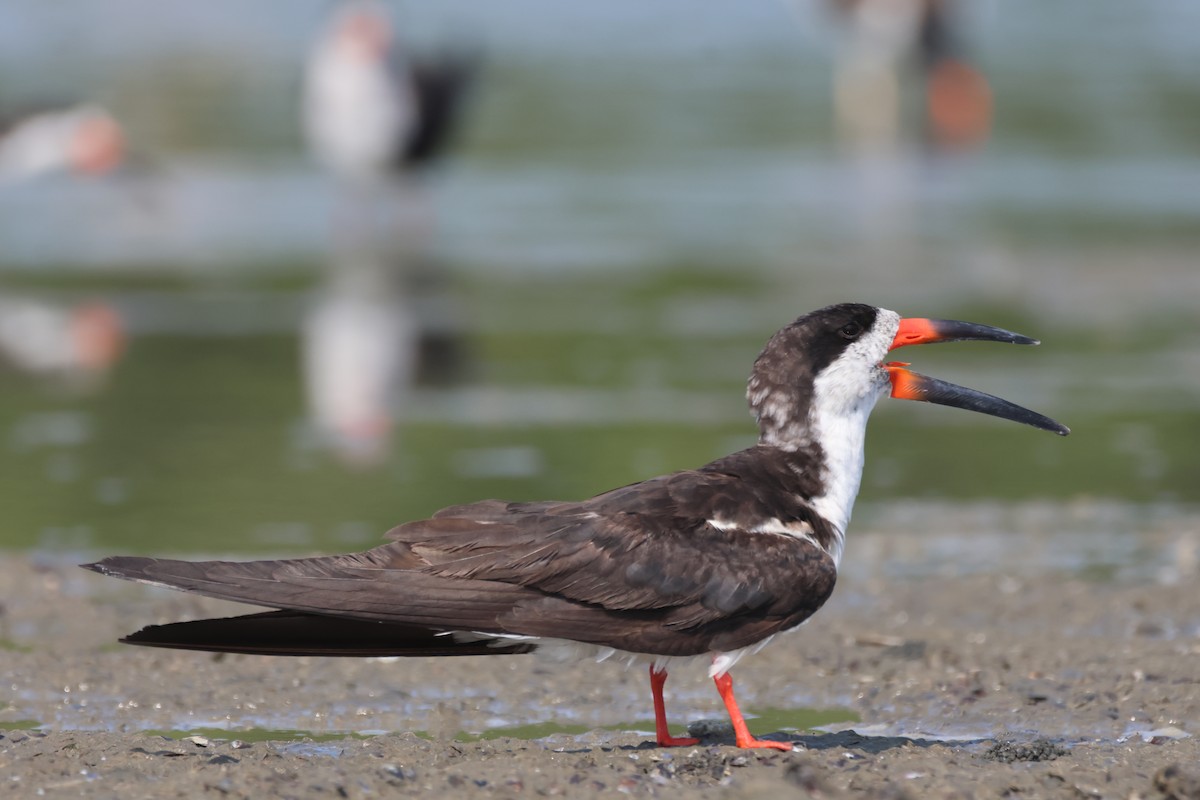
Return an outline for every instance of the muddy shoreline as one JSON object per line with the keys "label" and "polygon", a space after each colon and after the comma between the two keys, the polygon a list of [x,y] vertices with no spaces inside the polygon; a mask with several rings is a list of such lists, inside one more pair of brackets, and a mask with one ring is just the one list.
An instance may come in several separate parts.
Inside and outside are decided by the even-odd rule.
{"label": "muddy shoreline", "polygon": [[[11,554],[0,559],[4,612],[0,622],[0,783],[12,797],[368,797],[388,794],[541,796],[770,797],[808,793],[826,797],[1200,797],[1200,597],[1191,574],[1124,580],[1006,568],[971,575],[894,577],[889,569],[871,569],[867,547],[827,607],[810,623],[738,665],[734,680],[754,733],[797,743],[791,753],[738,751],[718,732],[699,746],[664,751],[649,745],[649,694],[644,673],[612,664],[554,664],[533,656],[436,660],[277,659],[148,650],[116,646],[116,637],[144,624],[236,610],[235,606],[100,578],[72,567],[71,561]],[[666,699],[674,727],[723,713],[709,680],[673,672]]]}

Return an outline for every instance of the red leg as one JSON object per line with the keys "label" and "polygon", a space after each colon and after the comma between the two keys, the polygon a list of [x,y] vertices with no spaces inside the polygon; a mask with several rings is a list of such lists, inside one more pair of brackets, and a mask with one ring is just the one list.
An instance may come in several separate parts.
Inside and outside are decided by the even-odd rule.
{"label": "red leg", "polygon": [[794,749],[790,743],[756,739],[752,737],[735,699],[731,676],[727,673],[722,673],[714,678],[717,689],[725,704],[734,730],[737,746],[741,748],[770,748],[788,751]]}
{"label": "red leg", "polygon": [[649,669],[655,715],[655,722],[657,743],[662,747],[695,745],[699,743],[699,739],[674,737],[669,734],[666,718],[663,690],[668,674],[666,670],[658,670],[652,665]]}

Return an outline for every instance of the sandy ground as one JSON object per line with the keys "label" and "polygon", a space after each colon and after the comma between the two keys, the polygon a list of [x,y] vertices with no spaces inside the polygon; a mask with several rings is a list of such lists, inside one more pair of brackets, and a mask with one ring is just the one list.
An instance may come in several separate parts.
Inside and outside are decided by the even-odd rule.
{"label": "sandy ground", "polygon": [[[756,734],[796,742],[795,752],[739,751],[719,732],[700,746],[663,750],[649,744],[649,691],[644,671],[611,664],[555,664],[529,656],[388,662],[345,659],[273,659],[137,649],[113,644],[115,637],[148,623],[235,610],[232,606],[102,578],[67,563],[12,555],[0,559],[0,688],[0,797],[235,797],[522,796],[775,797],[789,796],[906,798],[1007,797],[1200,798],[1200,595],[1193,575],[1130,579],[1002,569],[970,575],[889,577],[886,570],[850,570],[827,607],[812,622],[741,663],[733,673],[743,707],[762,715],[750,724]],[[689,720],[724,715],[711,684],[699,669],[675,671],[667,688],[668,711],[679,730]],[[812,731],[806,709],[822,709],[841,721]],[[495,728],[500,737],[486,740],[456,734]]]}

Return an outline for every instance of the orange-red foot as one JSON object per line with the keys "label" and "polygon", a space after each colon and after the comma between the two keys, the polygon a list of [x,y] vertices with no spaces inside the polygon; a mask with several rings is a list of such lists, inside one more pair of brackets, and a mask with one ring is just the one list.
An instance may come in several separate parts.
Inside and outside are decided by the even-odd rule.
{"label": "orange-red foot", "polygon": [[657,738],[658,745],[664,747],[672,747],[691,746],[699,744],[699,739],[686,737],[675,737],[668,735],[659,735]]}
{"label": "orange-red foot", "polygon": [[793,751],[793,745],[789,743],[769,740],[756,739],[751,737],[743,738],[739,737],[735,740],[738,748],[759,748],[774,749],[784,751]]}
{"label": "orange-red foot", "polygon": [[723,673],[714,677],[715,685],[726,706],[735,734],[736,745],[740,748],[762,748],[789,751],[793,750],[793,746],[788,743],[757,739],[751,736],[743,716],[737,704],[734,694],[731,676],[727,673]]}
{"label": "orange-red foot", "polygon": [[667,726],[663,690],[667,677],[667,671],[651,666],[649,671],[655,715],[657,745],[664,747],[693,746],[699,743],[699,739],[684,737],[674,737],[670,735]]}

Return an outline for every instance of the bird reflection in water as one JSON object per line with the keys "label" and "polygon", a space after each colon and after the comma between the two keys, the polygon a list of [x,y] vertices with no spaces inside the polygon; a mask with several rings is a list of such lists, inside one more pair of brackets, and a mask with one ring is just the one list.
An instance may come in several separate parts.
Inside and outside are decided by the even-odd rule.
{"label": "bird reflection in water", "polygon": [[405,270],[382,259],[365,247],[345,254],[326,269],[323,284],[303,322],[301,333],[303,370],[309,410],[319,444],[330,449],[349,465],[374,466],[387,458],[396,410],[410,385],[414,372],[418,327],[406,291]]}
{"label": "bird reflection in water", "polygon": [[73,389],[90,389],[99,386],[125,350],[125,331],[121,316],[113,306],[102,300],[90,300],[71,305],[18,294],[0,294],[0,361],[19,370],[55,381]]}

